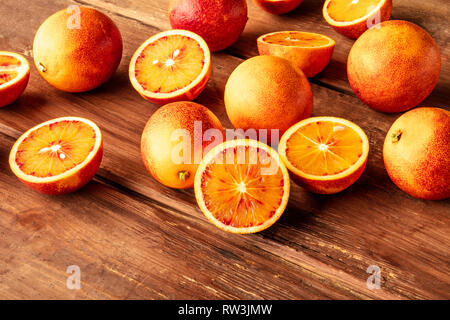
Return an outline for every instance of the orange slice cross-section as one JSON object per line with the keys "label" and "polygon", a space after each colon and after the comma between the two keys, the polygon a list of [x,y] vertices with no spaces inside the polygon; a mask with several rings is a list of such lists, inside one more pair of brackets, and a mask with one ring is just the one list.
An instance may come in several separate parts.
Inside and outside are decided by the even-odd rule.
{"label": "orange slice cross-section", "polygon": [[51,194],[64,194],[80,188],[92,179],[99,167],[103,155],[102,138],[100,130],[94,123],[84,118],[72,117],[66,117],[48,121],[29,130],[18,139],[11,150],[9,161],[13,173],[24,183],[30,187],[44,193]]}
{"label": "orange slice cross-section", "polygon": [[0,107],[6,106],[17,99],[25,89],[28,83],[30,72],[30,67],[25,57],[16,53],[10,52],[0,51]]}
{"label": "orange slice cross-section", "polygon": [[361,128],[348,120],[332,117],[314,117],[303,120],[292,127],[282,136],[279,146],[279,153],[287,167],[291,171],[293,179],[308,190],[318,193],[328,194],[340,192],[350,186],[361,176],[367,161],[369,146],[367,137]]}
{"label": "orange slice cross-section", "polygon": [[234,233],[253,233],[261,231],[269,227],[278,220],[284,211],[289,197],[290,184],[288,172],[275,150],[266,145],[255,140],[241,139],[228,141],[213,148],[203,159],[196,173],[194,187],[197,201],[202,212],[212,223],[222,230]]}
{"label": "orange slice cross-section", "polygon": [[193,100],[202,92],[209,79],[211,71],[211,58],[209,49],[205,41],[198,35],[192,32],[184,30],[171,30],[156,34],[143,43],[133,56],[130,65],[129,74],[132,85],[145,99],[161,105],[177,101]]}

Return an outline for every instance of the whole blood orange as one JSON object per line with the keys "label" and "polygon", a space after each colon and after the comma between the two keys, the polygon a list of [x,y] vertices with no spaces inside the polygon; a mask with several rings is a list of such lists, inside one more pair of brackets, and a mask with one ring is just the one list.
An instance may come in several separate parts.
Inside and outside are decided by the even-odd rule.
{"label": "whole blood orange", "polygon": [[270,55],[282,57],[290,61],[305,73],[306,77],[312,77],[322,71],[330,61],[335,45],[335,41],[327,36],[315,33],[295,31],[283,31],[266,34],[261,36],[257,39],[258,50],[260,55]]}
{"label": "whole blood orange", "polygon": [[264,10],[270,13],[279,15],[287,13],[294,10],[295,9],[304,1],[302,0],[254,0],[255,3]]}
{"label": "whole blood orange", "polygon": [[171,30],[156,34],[143,43],[137,50],[133,56],[130,63],[129,72],[130,80],[133,86],[141,96],[150,101],[161,105],[177,101],[193,100],[203,91],[210,77],[211,71],[211,56],[207,45],[203,39],[195,33],[184,30]]}
{"label": "whole blood orange", "polygon": [[11,52],[0,51],[0,107],[3,107],[15,101],[23,92],[28,84],[30,73],[30,68],[28,62],[24,56]]}
{"label": "whole blood orange", "polygon": [[323,15],[326,21],[338,32],[348,37],[356,39],[357,38],[368,29],[379,23],[389,19],[392,11],[392,0],[326,0],[323,7]]}
{"label": "whole blood orange", "polygon": [[383,156],[386,169],[393,182],[403,191],[414,197],[431,200],[445,199],[450,197],[450,111],[438,108],[417,108],[402,115],[395,121],[388,132],[384,143]]}
{"label": "whole blood orange", "polygon": [[122,40],[120,32],[112,20],[104,14],[92,8],[80,7],[74,11],[69,8],[51,15],[40,27],[35,36],[33,46],[33,52],[35,64],[43,78],[49,83],[58,89],[69,92],[82,92],[92,90],[107,81],[114,73],[119,65],[122,55]]}
{"label": "whole blood orange", "polygon": [[9,159],[10,166],[14,174],[25,184],[31,188],[43,193],[56,195],[69,193],[82,187],[92,179],[100,165],[103,153],[103,139],[99,128],[92,122],[84,118],[72,117],[65,117],[51,120],[38,125],[29,130],[18,139],[12,148]]}
{"label": "whole blood orange", "polygon": [[372,28],[365,32],[354,44],[348,56],[347,71],[350,84],[357,96],[366,104],[376,110],[384,112],[401,112],[414,107],[424,100],[433,90],[439,78],[441,65],[441,59],[438,47],[433,39],[425,30],[414,24],[406,21],[393,20],[381,23],[378,28]]}
{"label": "whole blood orange", "polygon": [[204,153],[214,146],[223,141],[224,137],[224,130],[219,120],[210,110],[203,106],[192,102],[174,102],[159,108],[149,119],[142,134],[141,143],[141,154],[146,168],[155,179],[168,187],[184,189],[193,187],[195,173]]}
{"label": "whole blood orange", "polygon": [[289,198],[290,184],[288,172],[275,150],[264,144],[255,140],[244,139],[228,141],[215,147],[203,159],[196,173],[194,190],[198,205],[209,221],[222,230],[233,233],[253,233],[261,231],[271,226],[280,218],[286,207]]}
{"label": "whole blood orange", "polygon": [[360,127],[350,121],[341,118],[331,117],[313,117],[302,121],[290,128],[282,137],[279,146],[280,155],[292,175],[293,180],[312,192],[323,194],[333,194],[344,190],[356,181],[361,175],[366,165],[369,149],[369,143],[366,135]]}
{"label": "whole blood orange", "polygon": [[270,131],[268,137],[278,134],[277,140],[291,126],[297,122],[310,116],[313,108],[313,94],[309,83],[303,72],[286,59],[278,57],[264,55],[250,58],[239,65],[231,74],[226,84],[225,91],[225,101],[226,111],[231,122],[235,128],[247,130],[257,130],[266,129]]}
{"label": "whole blood orange", "polygon": [[247,5],[246,0],[171,0],[169,6],[169,17],[172,28],[189,30],[200,35],[207,43],[212,52],[220,51],[230,46],[237,41],[244,29],[247,21]]}

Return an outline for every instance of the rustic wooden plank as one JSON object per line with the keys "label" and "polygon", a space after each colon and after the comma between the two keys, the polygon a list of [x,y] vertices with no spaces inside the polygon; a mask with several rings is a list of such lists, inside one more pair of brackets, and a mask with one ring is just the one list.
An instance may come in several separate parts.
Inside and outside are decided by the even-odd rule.
{"label": "rustic wooden plank", "polygon": [[[449,252],[447,246],[449,234],[448,201],[428,202],[413,199],[401,192],[389,181],[381,162],[381,148],[385,133],[396,116],[380,114],[366,108],[355,98],[313,84],[316,115],[338,115],[354,121],[362,126],[368,134],[371,142],[371,153],[367,170],[359,182],[344,193],[329,197],[312,195],[297,187],[293,188],[288,210],[279,223],[267,231],[250,237],[258,240],[257,244],[248,242],[248,237],[236,237],[240,248],[265,251],[265,259],[277,261],[287,260],[292,264],[282,270],[281,274],[289,274],[292,267],[309,265],[309,272],[334,281],[344,278],[342,271],[363,286],[367,275],[365,271],[369,264],[377,264],[382,268],[383,286],[389,294],[402,298],[446,298],[449,292],[448,263]],[[106,154],[98,177],[101,181],[116,185],[123,190],[132,190],[184,212],[183,217],[206,223],[199,214],[191,191],[178,191],[165,188],[157,183],[146,173],[139,156],[139,135],[147,119],[157,107],[139,98],[130,85],[127,76],[127,63],[138,44],[159,30],[138,20],[126,18],[126,13],[110,14],[121,29],[125,42],[124,59],[118,72],[110,82],[93,92],[75,95],[58,92],[46,84],[33,69],[30,86],[19,101],[1,110],[0,131],[15,137],[32,125],[56,116],[75,115],[87,117],[97,122],[104,132]],[[0,45],[6,49],[29,52],[34,32],[47,15],[65,6],[67,2],[46,0],[30,4],[19,12],[14,1],[7,1],[0,9],[0,16],[14,11],[25,24],[19,29],[13,27],[13,18],[2,27]],[[241,59],[221,53],[214,56],[214,74],[205,91],[198,100],[216,113],[225,125],[229,127],[222,101],[223,88],[228,75]],[[205,229],[215,234],[208,241],[219,237],[229,237],[206,224]],[[343,295],[356,292],[350,289],[342,293],[333,287],[327,294]],[[303,276],[297,276],[294,284],[302,284]],[[374,296],[356,291],[358,297]],[[250,287],[252,294],[259,291]],[[233,247],[230,252],[235,253],[237,249]],[[297,297],[307,297],[299,293]]]}
{"label": "rustic wooden plank", "polygon": [[[249,20],[245,30],[238,42],[226,51],[238,57],[247,58],[257,55],[256,39],[260,35],[271,32],[283,30],[298,30],[316,32],[327,35],[336,40],[336,46],[331,62],[324,71],[310,81],[350,94],[355,96],[348,82],[346,72],[346,64],[348,53],[354,41],[336,32],[327,24],[322,15],[323,1],[305,0],[296,10],[288,14],[280,16],[271,15],[259,8],[251,1],[247,1],[249,8]],[[425,106],[448,107],[450,84],[450,49],[447,45],[450,41],[450,33],[448,29],[448,17],[450,13],[450,8],[444,0],[423,1],[419,0],[395,0],[391,19],[404,19],[415,23],[426,29],[436,41],[440,49],[442,57],[442,66],[440,79],[433,93],[421,105]],[[167,16],[167,12],[169,0],[153,1],[141,1],[137,0],[124,2],[119,0],[77,0],[78,3],[97,6],[157,27],[161,29],[171,29]]]}
{"label": "rustic wooden plank", "polygon": [[[345,272],[324,264],[306,255],[279,245],[273,248],[264,237],[256,235],[243,238],[217,231],[198,215],[188,216],[137,196],[130,196],[98,182],[92,182],[81,191],[65,196],[53,197],[41,195],[20,184],[10,172],[7,163],[7,155],[13,140],[0,134],[0,254],[0,297],[8,299],[135,299],[139,298],[166,299],[201,298],[205,299],[322,298],[398,298],[385,290],[371,291],[365,287],[364,278],[358,279]],[[66,289],[67,269],[69,265],[78,265],[81,271],[81,290]]]}

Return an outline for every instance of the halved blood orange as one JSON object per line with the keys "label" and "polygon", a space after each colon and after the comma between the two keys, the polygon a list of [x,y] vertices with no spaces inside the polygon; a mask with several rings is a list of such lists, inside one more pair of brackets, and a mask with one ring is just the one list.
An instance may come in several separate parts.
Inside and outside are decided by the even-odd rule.
{"label": "halved blood orange", "polygon": [[333,53],[335,45],[335,41],[327,36],[320,34],[307,32],[293,31],[281,31],[267,34],[260,36],[257,40],[258,48],[260,55],[270,55],[282,57],[290,61],[305,73],[306,77],[313,77],[324,69],[329,62]]}
{"label": "halved blood orange", "polygon": [[129,71],[130,80],[133,86],[145,99],[161,105],[177,101],[190,101],[195,99],[204,89],[209,79],[211,72],[211,57],[209,48],[205,41],[198,35],[192,32],[185,30],[171,30],[156,34],[143,43],[134,54],[131,60]]}
{"label": "halved blood orange", "polygon": [[366,30],[376,24],[380,23],[389,19],[392,11],[392,0],[326,0],[323,9],[323,15],[326,21],[338,32],[348,37],[356,39]]}
{"label": "halved blood orange", "polygon": [[103,141],[100,129],[92,121],[77,117],[65,117],[51,120],[38,125],[29,130],[18,139],[12,148],[9,159],[10,166],[14,174],[25,184],[31,188],[46,194],[65,194],[81,188],[91,180],[99,168],[103,153]]}
{"label": "halved blood orange", "polygon": [[355,182],[361,175],[366,165],[369,149],[369,143],[366,135],[360,127],[350,121],[341,118],[331,117],[312,117],[299,122],[286,131],[279,142],[279,153],[291,174],[291,176],[296,183],[315,193],[328,194],[336,193],[345,189]]}
{"label": "halved blood orange", "polygon": [[19,54],[12,52],[0,51],[0,107],[6,106],[16,100],[23,92],[27,86],[30,74],[30,68],[27,59]]}
{"label": "halved blood orange", "polygon": [[194,185],[196,199],[201,210],[208,219],[216,226],[225,231],[233,233],[253,233],[261,231],[269,227],[277,221],[285,210],[288,201],[290,189],[290,182],[288,172],[276,151],[259,141],[247,139],[239,139],[225,142],[213,148],[203,159],[196,173]]}

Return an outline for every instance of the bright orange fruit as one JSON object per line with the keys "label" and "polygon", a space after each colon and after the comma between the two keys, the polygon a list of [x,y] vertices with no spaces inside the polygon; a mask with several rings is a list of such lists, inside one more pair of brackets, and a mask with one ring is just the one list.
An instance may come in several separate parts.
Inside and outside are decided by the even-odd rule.
{"label": "bright orange fruit", "polygon": [[0,51],[0,107],[6,106],[16,100],[20,96],[27,86],[30,74],[30,68],[26,58],[21,55],[12,52]]}
{"label": "bright orange fruit", "polygon": [[355,182],[361,175],[366,165],[369,148],[369,143],[366,135],[360,127],[347,120],[334,117],[314,117],[303,120],[289,129],[280,140],[279,149],[280,156],[292,174],[292,178],[302,186],[315,193],[328,194],[336,193],[345,189]]}
{"label": "bright orange fruit", "polygon": [[33,44],[33,55],[35,64],[41,76],[50,84],[56,88],[68,92],[83,92],[91,90],[101,85],[111,78],[120,64],[123,47],[122,38],[119,30],[113,21],[107,16],[96,9],[81,6],[71,11],[72,7],[56,12],[44,21],[36,33]]}
{"label": "bright orange fruit", "polygon": [[290,189],[290,184],[288,172],[275,150],[264,144],[255,140],[244,139],[226,141],[212,149],[203,159],[197,171],[194,184],[196,199],[201,210],[204,214],[214,225],[223,230],[232,233],[253,233],[261,231],[269,227],[277,221],[285,210],[288,201]]}
{"label": "bright orange fruit", "polygon": [[25,184],[31,188],[46,194],[64,194],[77,190],[89,182],[98,170],[102,159],[103,149],[102,135],[99,128],[92,122],[86,119],[75,117],[65,117],[48,121],[34,127],[22,135],[16,142],[12,148],[9,159],[10,166],[14,174]]}
{"label": "bright orange fruit", "polygon": [[133,56],[130,63],[129,74],[132,85],[145,99],[161,105],[177,101],[193,100],[203,91],[209,79],[211,72],[211,57],[209,49],[205,41],[198,35],[192,32],[184,30],[172,30],[156,34],[143,43],[138,49]]}
{"label": "bright orange fruit", "polygon": [[356,39],[370,27],[378,23],[385,21],[389,19],[392,11],[392,0],[326,0],[323,9],[323,15],[326,21],[338,32],[348,37]]}
{"label": "bright orange fruit", "polygon": [[271,55],[281,57],[290,61],[300,69],[308,77],[312,77],[322,71],[330,61],[335,45],[335,41],[327,36],[315,33],[295,31],[283,31],[266,34],[261,36],[257,39],[258,50],[260,55]]}
{"label": "bright orange fruit", "polygon": [[450,198],[450,112],[440,108],[423,107],[411,110],[405,113],[394,122],[386,136],[383,149],[383,157],[386,170],[393,182],[403,191],[414,197],[430,200],[438,200]]}

